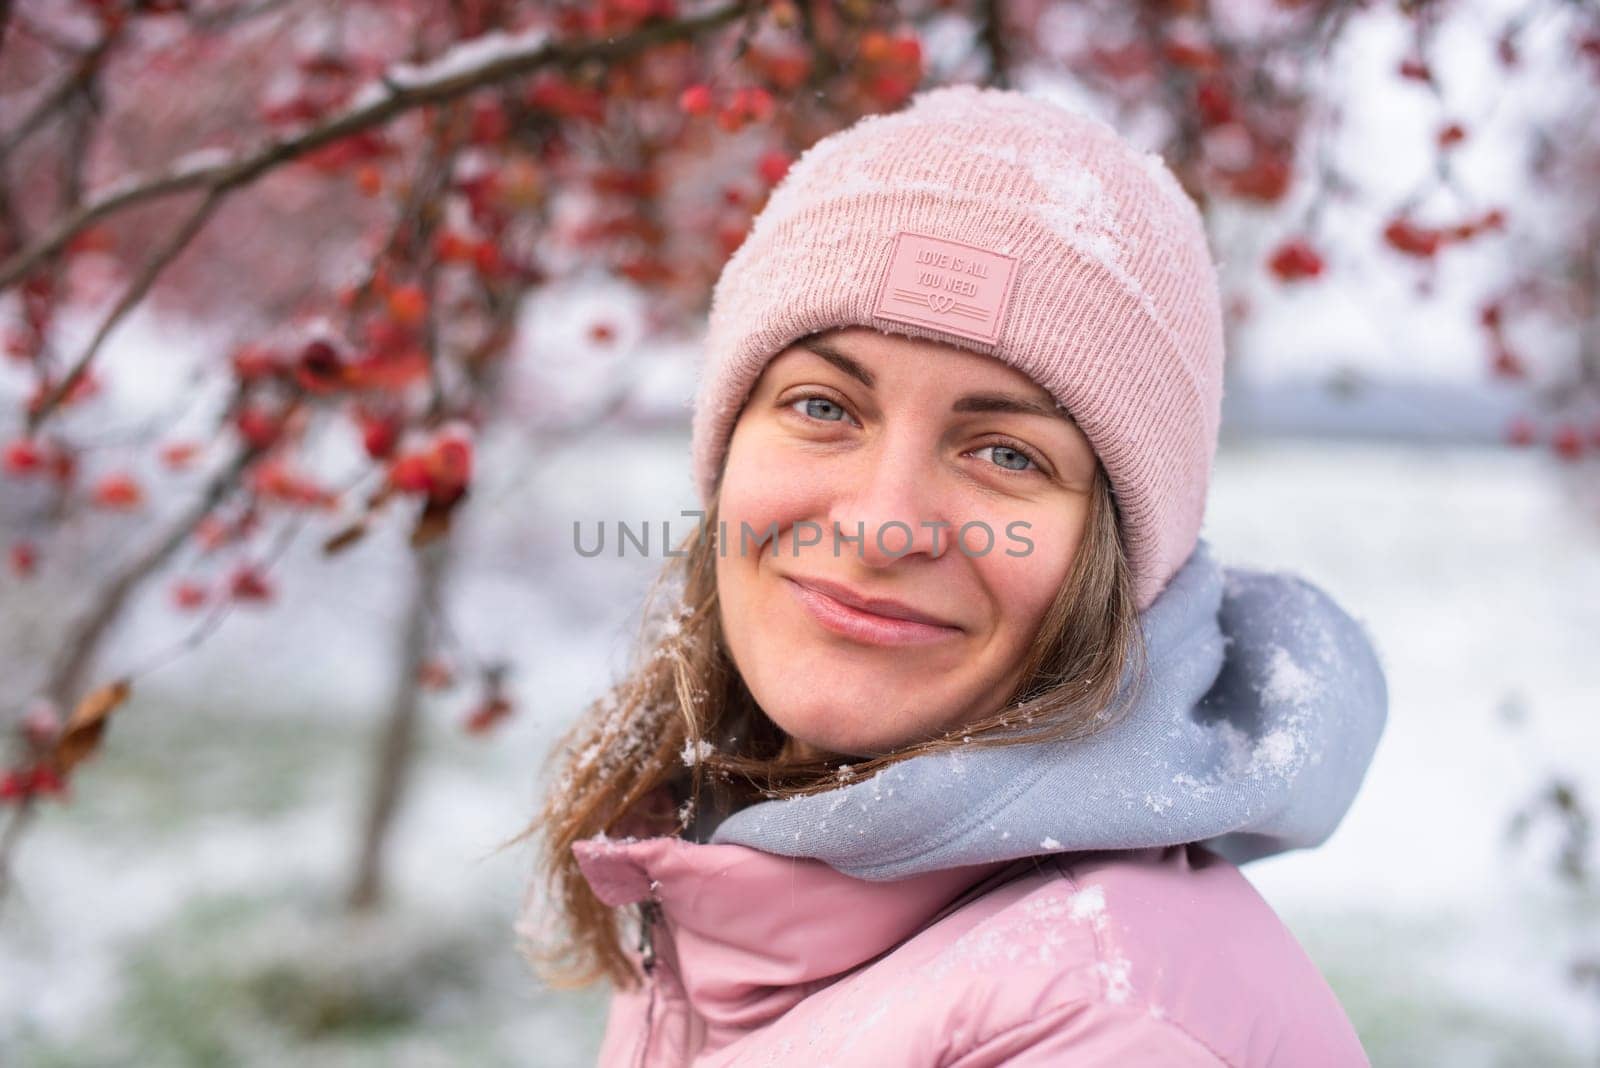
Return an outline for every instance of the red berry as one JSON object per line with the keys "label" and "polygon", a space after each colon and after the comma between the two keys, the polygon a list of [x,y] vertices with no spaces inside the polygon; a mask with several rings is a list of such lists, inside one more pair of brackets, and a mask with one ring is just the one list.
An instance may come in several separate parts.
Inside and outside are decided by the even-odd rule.
{"label": "red berry", "polygon": [[424,689],[437,691],[450,688],[454,681],[454,674],[449,665],[443,661],[436,658],[430,658],[420,665],[418,673],[418,684]]}
{"label": "red berry", "polygon": [[757,169],[760,176],[768,185],[775,185],[782,180],[789,170],[792,160],[787,154],[777,151],[769,151],[760,158]]}
{"label": "red berry", "polygon": [[258,407],[246,407],[238,413],[235,420],[236,426],[243,438],[251,445],[259,449],[268,448],[277,441],[282,432],[282,420],[276,415]]}
{"label": "red berry", "polygon": [[234,601],[247,602],[263,602],[271,599],[272,593],[271,586],[263,575],[251,565],[242,565],[232,573],[229,582],[229,592]]}
{"label": "red berry", "polygon": [[49,458],[50,472],[51,476],[64,485],[72,480],[77,470],[77,461],[74,454],[64,449],[54,449]]}
{"label": "red berry", "polygon": [[703,84],[695,84],[687,87],[679,95],[678,106],[684,113],[697,116],[709,113],[715,104],[711,89]]}
{"label": "red berry", "polygon": [[894,38],[891,43],[890,56],[892,62],[904,68],[919,68],[922,61],[922,48],[919,39],[914,36],[908,35]]}
{"label": "red berry", "polygon": [[427,312],[427,298],[421,287],[415,284],[409,284],[397,288],[389,295],[388,302],[390,313],[396,321],[411,326],[421,324]]}
{"label": "red berry", "polygon": [[30,330],[9,329],[4,332],[3,344],[5,355],[21,363],[31,362],[37,354],[40,343],[39,336]]}
{"label": "red berry", "polygon": [[1402,61],[1398,69],[1400,76],[1407,79],[1430,83],[1432,77],[1430,68],[1420,59],[1412,57]]}
{"label": "red berry", "polygon": [[1214,70],[1221,66],[1220,56],[1208,42],[1200,41],[1189,42],[1178,40],[1169,40],[1163,43],[1162,52],[1167,61],[1175,66],[1198,71],[1207,71]]}
{"label": "red berry", "polygon": [[759,122],[764,122],[770,119],[775,111],[775,103],[773,98],[767,90],[759,87],[752,87],[740,90],[743,95],[742,103],[746,114],[752,119]]}
{"label": "red berry", "polygon": [[400,434],[400,428],[397,421],[389,418],[370,416],[359,416],[363,446],[369,457],[376,459],[383,459],[390,456],[398,442]]}
{"label": "red berry", "polygon": [[880,30],[871,30],[862,35],[858,48],[858,56],[864,63],[873,64],[885,62],[890,56],[890,42],[887,34]]}
{"label": "red berry", "polygon": [[1525,378],[1526,370],[1521,360],[1504,343],[1496,346],[1491,366],[1493,372],[1497,377],[1515,379]]}
{"label": "red berry", "polygon": [[368,163],[360,166],[356,173],[356,182],[358,190],[366,197],[374,197],[381,193],[383,185],[383,179],[381,170],[372,164]]}
{"label": "red berry", "polygon": [[471,114],[470,139],[474,142],[481,144],[503,141],[510,130],[510,122],[501,106],[493,100],[481,100],[474,103]]}
{"label": "red berry", "polygon": [[472,441],[465,431],[458,428],[452,428],[439,432],[429,458],[429,465],[433,494],[437,497],[450,497],[460,492],[470,482],[472,469],[473,453]]}
{"label": "red berry", "polygon": [[92,492],[92,501],[98,507],[114,510],[130,510],[138,508],[143,502],[144,496],[139,483],[129,473],[119,472],[104,476],[96,484]]}
{"label": "red berry", "polygon": [[1555,451],[1562,459],[1572,461],[1580,458],[1584,449],[1583,435],[1575,425],[1569,424],[1564,424],[1556,430],[1552,438],[1552,445]]}
{"label": "red berry", "polygon": [[1442,235],[1439,230],[1422,228],[1407,220],[1397,218],[1390,221],[1383,232],[1384,239],[1390,246],[1403,253],[1422,258],[1428,258],[1434,256],[1440,247]]}
{"label": "red berry", "polygon": [[493,276],[498,274],[505,264],[499,246],[491,240],[485,240],[476,244],[472,252],[472,258],[476,269],[482,276]]}
{"label": "red berry", "polygon": [[454,231],[446,230],[435,239],[435,252],[441,262],[462,262],[470,258],[472,254],[473,242],[468,238]]}
{"label": "red berry", "polygon": [[494,726],[498,721],[509,716],[512,710],[511,702],[503,697],[494,697],[482,703],[469,715],[463,727],[470,733],[484,733]]}
{"label": "red berry", "polygon": [[865,81],[865,90],[872,99],[888,107],[896,106],[909,97],[916,87],[919,76],[886,71],[874,75]]}
{"label": "red berry", "polygon": [[430,476],[426,457],[422,453],[414,452],[400,456],[389,468],[389,482],[402,492],[415,493],[424,493],[430,489]]}
{"label": "red berry", "polygon": [[38,471],[44,466],[45,454],[38,444],[26,438],[19,438],[9,443],[4,451],[3,464],[6,472],[13,475],[27,475]]}
{"label": "red berry", "polygon": [[1291,162],[1283,153],[1268,149],[1258,149],[1258,154],[1247,168],[1229,176],[1229,182],[1236,195],[1272,204],[1281,199],[1288,190],[1292,174]]}
{"label": "red berry", "polygon": [[1226,123],[1232,119],[1234,111],[1232,97],[1225,83],[1218,78],[1207,78],[1198,85],[1195,92],[1195,102],[1202,119],[1207,125],[1216,126]]}
{"label": "red berry", "polygon": [[1532,444],[1536,439],[1536,430],[1531,420],[1524,416],[1517,416],[1512,419],[1506,430],[1506,439],[1511,445],[1524,446]]}
{"label": "red berry", "polygon": [[246,343],[236,350],[232,358],[232,362],[235,374],[241,381],[252,381],[276,374],[282,367],[281,357],[277,352],[263,345],[252,343]]}
{"label": "red berry", "polygon": [[34,766],[31,786],[34,793],[43,796],[63,796],[66,792],[66,784],[54,767],[45,763],[39,763]]}
{"label": "red berry", "polygon": [[171,442],[162,446],[159,455],[163,464],[172,469],[177,470],[189,467],[202,451],[203,446],[197,442]]}
{"label": "red berry", "polygon": [[196,525],[194,535],[197,542],[208,552],[212,551],[227,543],[233,536],[233,530],[224,520],[214,515],[207,515]]}
{"label": "red berry", "polygon": [[1269,258],[1269,268],[1278,279],[1286,283],[1319,276],[1324,270],[1324,262],[1320,256],[1304,238],[1295,238],[1282,243]]}
{"label": "red berry", "polygon": [[36,548],[32,542],[25,540],[15,542],[11,547],[9,554],[9,563],[12,573],[18,578],[29,578],[36,572],[38,556]]}
{"label": "red berry", "polygon": [[190,611],[200,608],[206,603],[208,594],[205,587],[196,581],[186,579],[178,582],[172,589],[172,598],[175,605],[180,609]]}
{"label": "red berry", "polygon": [[306,387],[315,390],[325,390],[341,385],[343,362],[339,351],[328,338],[314,338],[301,349],[296,365],[296,378]]}

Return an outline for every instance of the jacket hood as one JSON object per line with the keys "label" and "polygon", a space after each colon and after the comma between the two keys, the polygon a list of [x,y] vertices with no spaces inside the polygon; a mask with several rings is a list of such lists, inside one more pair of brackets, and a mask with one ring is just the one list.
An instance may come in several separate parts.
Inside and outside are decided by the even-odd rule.
{"label": "jacket hood", "polygon": [[1143,848],[1199,842],[1235,864],[1324,842],[1343,819],[1366,773],[1387,717],[1387,684],[1373,644],[1362,626],[1318,587],[1293,573],[1220,566],[1204,538],[1140,619],[1148,653],[1146,678],[1137,703],[1110,727],[1089,739],[944,751],[902,761],[862,781],[820,794],[759,802],[724,818],[708,842],[746,846],[771,854],[820,860],[842,873],[872,882],[1056,852]]}

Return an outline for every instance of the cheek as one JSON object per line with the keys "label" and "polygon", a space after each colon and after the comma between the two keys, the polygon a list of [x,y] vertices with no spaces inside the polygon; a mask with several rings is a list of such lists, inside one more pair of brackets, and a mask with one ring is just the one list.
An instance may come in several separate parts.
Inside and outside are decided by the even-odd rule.
{"label": "cheek", "polygon": [[[971,558],[996,614],[995,633],[1015,654],[1032,640],[1036,629],[1068,575],[1082,541],[1086,507],[1076,499],[1069,504],[1054,501],[1050,507],[998,515],[986,520],[995,533],[995,546],[987,554]],[[971,553],[981,549],[985,539],[975,531],[965,539]]]}
{"label": "cheek", "polygon": [[811,466],[794,457],[760,430],[740,425],[731,438],[717,504],[719,546],[715,563],[724,634],[742,672],[759,671],[767,646],[780,644],[771,621],[771,583],[763,584],[762,564],[771,562],[773,549],[765,543],[775,525],[779,533],[778,554],[791,553],[789,531],[800,521],[825,515],[828,491]]}
{"label": "cheek", "polygon": [[719,496],[718,516],[727,523],[729,537],[737,538],[741,522],[747,523],[758,534],[776,521],[782,529],[802,519],[814,518],[818,511],[826,508],[828,488],[819,471],[820,466],[786,448],[763,428],[738,425],[730,441]]}

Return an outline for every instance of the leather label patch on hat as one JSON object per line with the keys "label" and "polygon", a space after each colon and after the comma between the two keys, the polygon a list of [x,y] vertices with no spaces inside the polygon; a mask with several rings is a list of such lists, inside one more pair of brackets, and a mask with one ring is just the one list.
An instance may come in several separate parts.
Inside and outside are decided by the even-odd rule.
{"label": "leather label patch on hat", "polygon": [[968,244],[902,230],[897,235],[872,315],[898,322],[926,326],[987,343],[996,342],[1012,291],[1017,259]]}

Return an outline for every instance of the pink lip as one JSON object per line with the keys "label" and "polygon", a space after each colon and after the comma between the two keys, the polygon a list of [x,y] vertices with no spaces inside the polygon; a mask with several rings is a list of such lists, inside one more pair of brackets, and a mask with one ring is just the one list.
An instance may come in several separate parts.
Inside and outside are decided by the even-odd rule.
{"label": "pink lip", "polygon": [[834,633],[870,644],[883,645],[919,644],[944,640],[960,634],[960,627],[947,623],[893,600],[864,597],[842,586],[820,580],[786,577],[789,587],[818,623]]}

